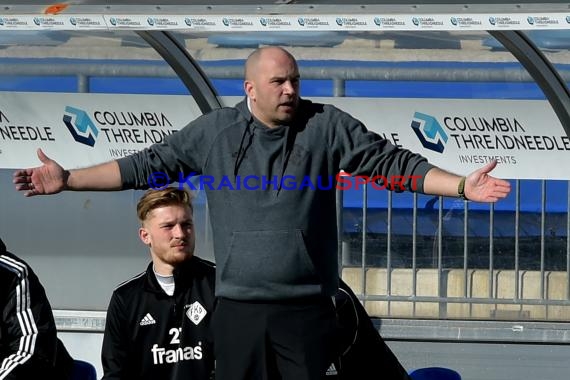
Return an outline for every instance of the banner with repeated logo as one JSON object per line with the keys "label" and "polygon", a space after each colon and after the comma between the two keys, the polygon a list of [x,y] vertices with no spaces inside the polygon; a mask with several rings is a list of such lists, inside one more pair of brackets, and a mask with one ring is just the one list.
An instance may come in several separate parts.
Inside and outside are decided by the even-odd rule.
{"label": "banner with repeated logo", "polygon": [[[548,103],[544,101],[524,100],[394,99],[361,98],[313,98],[318,101],[334,104],[360,120],[370,129],[382,135],[393,143],[422,154],[435,164],[453,172],[469,173],[495,158],[500,162],[495,175],[506,178],[533,179],[570,179],[570,166],[559,164],[565,161],[570,150],[570,140]],[[39,165],[35,150],[41,147],[50,156],[69,168],[84,166],[119,158],[142,149],[183,127],[202,113],[189,96],[168,96],[168,102],[160,95],[61,94],[56,97],[45,93],[0,93],[0,168],[19,168]],[[242,97],[224,97],[224,104],[234,105]]]}
{"label": "banner with repeated logo", "polygon": [[120,29],[143,30],[197,30],[209,32],[246,31],[365,31],[388,30],[404,31],[425,30],[443,31],[464,30],[509,30],[570,29],[570,11],[563,13],[503,13],[453,14],[449,13],[439,14],[340,14],[258,15],[166,14],[120,14],[104,15],[100,14],[70,15],[0,15],[0,29],[36,30],[41,29],[75,30],[79,29],[106,29],[113,30]]}
{"label": "banner with repeated logo", "polygon": [[114,15],[110,16],[104,16],[109,29],[124,29],[147,30],[178,30],[186,28],[185,17],[177,15],[133,15],[129,16],[119,15]]}
{"label": "banner with repeated logo", "polygon": [[76,30],[80,29],[84,30],[93,29],[108,29],[107,25],[102,15],[17,15],[6,16],[0,15],[0,30],[6,29],[7,30]]}

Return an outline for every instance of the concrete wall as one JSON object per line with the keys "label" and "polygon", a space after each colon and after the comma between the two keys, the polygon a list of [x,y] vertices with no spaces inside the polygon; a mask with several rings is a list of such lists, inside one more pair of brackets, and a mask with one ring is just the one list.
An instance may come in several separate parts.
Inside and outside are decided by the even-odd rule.
{"label": "concrete wall", "polygon": [[[431,366],[441,366],[451,368],[459,372],[464,380],[556,380],[567,379],[570,371],[570,345],[515,344],[501,343],[475,343],[463,342],[451,343],[447,342],[405,341],[388,341],[389,346],[407,370]],[[381,367],[377,370],[381,374]]]}
{"label": "concrete wall", "polygon": [[[570,305],[551,305],[539,304],[550,301],[567,300],[568,276],[566,272],[548,271],[544,273],[544,297],[541,296],[541,273],[537,271],[518,271],[518,297],[522,302],[515,302],[515,272],[511,270],[494,270],[490,281],[490,270],[468,270],[466,278],[463,269],[446,269],[439,275],[437,269],[417,269],[416,274],[416,297],[449,297],[455,300],[463,298],[465,302],[423,302],[397,301],[365,301],[365,306],[370,315],[379,317],[412,318],[440,318],[510,320],[541,320],[564,321],[570,320]],[[366,277],[365,295],[388,295],[388,285],[387,270],[383,268],[369,268],[364,271],[360,268],[343,268],[342,277],[358,295],[363,293],[363,272]],[[390,283],[392,296],[408,297],[413,295],[413,269],[394,269],[391,273]],[[497,299],[497,303],[476,302],[477,300]],[[533,302],[538,304],[521,304],[525,302]]]}

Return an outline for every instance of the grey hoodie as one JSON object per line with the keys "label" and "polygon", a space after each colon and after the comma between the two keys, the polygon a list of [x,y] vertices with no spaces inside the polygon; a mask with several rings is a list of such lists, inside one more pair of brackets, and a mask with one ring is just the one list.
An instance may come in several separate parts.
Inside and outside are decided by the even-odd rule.
{"label": "grey hoodie", "polygon": [[[333,106],[301,100],[295,121],[288,126],[269,128],[254,118],[243,101],[234,107],[215,110],[198,118],[178,132],[165,138],[164,143],[156,144],[134,155],[118,160],[124,188],[148,188],[148,177],[155,172],[166,173],[172,181],[182,181],[182,185],[187,186],[184,180],[190,175],[203,175],[211,185],[205,185],[211,215],[217,271],[216,295],[239,300],[280,300],[321,295],[333,296],[338,288],[337,241],[334,180],[341,169],[353,175],[420,176],[415,191],[423,192],[423,177],[432,166],[424,157],[396,147],[375,133],[369,132],[361,122]],[[412,180],[405,182],[407,190],[412,190]]]}

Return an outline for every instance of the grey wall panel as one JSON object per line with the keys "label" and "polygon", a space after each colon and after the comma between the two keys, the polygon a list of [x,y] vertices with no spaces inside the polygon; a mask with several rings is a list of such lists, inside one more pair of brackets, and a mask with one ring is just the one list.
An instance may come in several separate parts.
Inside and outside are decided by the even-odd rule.
{"label": "grey wall panel", "polygon": [[520,379],[553,380],[567,379],[570,371],[570,345],[550,345],[469,343],[463,342],[454,343],[419,341],[391,341],[387,343],[407,370],[430,366],[441,366],[454,369],[460,373],[463,380],[516,380]]}

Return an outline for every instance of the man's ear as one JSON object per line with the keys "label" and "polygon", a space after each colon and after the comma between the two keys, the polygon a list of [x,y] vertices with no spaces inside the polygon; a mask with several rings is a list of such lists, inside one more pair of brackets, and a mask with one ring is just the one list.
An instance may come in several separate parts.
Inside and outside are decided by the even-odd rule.
{"label": "man's ear", "polygon": [[255,100],[255,93],[254,86],[252,82],[248,80],[244,81],[244,90],[248,98],[252,100]]}
{"label": "man's ear", "polygon": [[139,237],[144,244],[146,245],[150,245],[150,235],[146,229],[147,228],[142,227],[140,228],[139,229]]}

